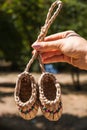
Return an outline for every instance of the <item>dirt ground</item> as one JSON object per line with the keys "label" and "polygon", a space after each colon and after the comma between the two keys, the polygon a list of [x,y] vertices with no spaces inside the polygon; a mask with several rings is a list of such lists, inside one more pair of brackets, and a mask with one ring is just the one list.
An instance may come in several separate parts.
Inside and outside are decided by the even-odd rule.
{"label": "dirt ground", "polygon": [[[62,91],[63,110],[63,112],[62,116],[59,121],[53,122],[46,120],[39,109],[37,116],[37,117],[32,120],[28,121],[23,120],[19,115],[14,101],[14,92],[15,82],[17,78],[18,73],[0,73],[0,130],[39,130],[87,130],[87,82],[87,74],[80,74],[79,80],[80,78],[81,91],[76,91],[73,83],[72,78],[70,74],[60,74],[56,75],[56,76],[59,81],[61,85]],[[34,75],[37,81],[40,76],[40,75],[34,73],[33,75]]]}

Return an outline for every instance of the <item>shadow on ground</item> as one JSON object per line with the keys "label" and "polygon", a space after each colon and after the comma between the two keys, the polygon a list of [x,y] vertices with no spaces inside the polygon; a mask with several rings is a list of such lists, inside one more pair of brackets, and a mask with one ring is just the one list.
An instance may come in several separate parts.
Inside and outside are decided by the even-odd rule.
{"label": "shadow on ground", "polygon": [[9,87],[14,88],[15,87],[15,83],[5,82],[1,82],[0,85],[0,87]]}
{"label": "shadow on ground", "polygon": [[14,93],[15,83],[5,82],[1,82],[0,85],[0,102],[3,103],[5,103],[1,100],[5,97],[9,97],[14,96]]}
{"label": "shadow on ground", "polygon": [[79,118],[79,117],[67,114],[64,114],[59,121],[53,122],[49,121],[42,116],[39,116],[34,119],[33,119],[29,121],[24,120],[21,118],[17,116],[13,115],[7,115],[0,117],[0,129],[3,130],[87,130],[87,117]]}
{"label": "shadow on ground", "polygon": [[[70,92],[78,94],[87,94],[87,82],[85,82],[81,84],[81,88],[82,88],[80,91],[76,90],[74,85],[71,83],[62,84],[60,83],[62,90],[62,94],[66,94],[66,95],[70,93]],[[15,83],[6,82],[8,83],[4,82],[6,83],[3,82],[1,83],[0,84],[0,88],[4,88],[2,92],[1,90],[0,93],[0,99],[4,97],[7,97],[10,96],[8,97],[13,96],[14,93]],[[8,93],[8,91],[3,91],[7,89],[10,88],[11,89]]]}
{"label": "shadow on ground", "polygon": [[[34,119],[29,121],[26,121],[19,117],[20,116],[6,114],[6,115],[1,116],[0,119],[0,129],[3,130],[87,130],[87,116],[83,117],[80,118],[80,117],[68,114],[63,114],[60,120],[56,122],[51,122],[44,118],[44,116],[38,116]],[[9,82],[5,83],[4,82],[0,83],[0,88],[3,88],[3,90],[4,91],[0,91],[0,102],[3,103],[4,103],[2,99],[9,96],[9,97],[13,96],[14,92],[14,90],[15,84],[13,83],[7,83]],[[82,86],[82,90],[80,92],[76,92],[75,87],[74,89],[73,84],[61,84],[62,88],[62,93],[65,94],[69,94],[70,92],[80,94],[85,93],[85,90],[87,91],[87,84],[86,82],[85,82],[81,84]],[[10,91],[8,91],[6,89],[8,89],[9,87]],[[6,90],[5,92],[4,90],[5,90]],[[86,91],[86,95],[87,93]]]}
{"label": "shadow on ground", "polygon": [[[80,85],[80,89],[78,90],[77,88],[76,90],[77,84],[71,83],[67,83],[63,84],[65,83],[60,83],[62,90],[62,94],[66,94],[66,95],[71,93],[75,94],[73,93],[78,94],[86,94],[87,96],[87,81],[85,81],[79,84]],[[75,85],[76,85],[76,86],[75,87]]]}
{"label": "shadow on ground", "polygon": [[8,83],[4,82],[6,83],[3,82],[1,83],[0,84],[0,88],[3,88],[1,89],[0,90],[0,102],[2,102],[2,100],[1,99],[5,97],[9,97],[13,96],[14,93],[15,83],[6,82]]}

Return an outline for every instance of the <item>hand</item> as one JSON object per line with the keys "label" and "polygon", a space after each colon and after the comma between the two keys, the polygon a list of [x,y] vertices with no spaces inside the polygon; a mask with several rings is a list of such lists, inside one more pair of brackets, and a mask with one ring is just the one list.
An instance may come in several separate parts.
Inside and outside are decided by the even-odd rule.
{"label": "hand", "polygon": [[54,34],[45,38],[44,41],[40,42],[38,42],[36,41],[32,46],[35,50],[39,51],[40,54],[42,59],[42,62],[46,64],[48,63],[61,62],[66,62],[73,65],[74,66],[78,67],[78,68],[87,70],[87,40],[86,40],[79,35],[73,31],[66,31],[64,32],[59,33],[55,34]]}

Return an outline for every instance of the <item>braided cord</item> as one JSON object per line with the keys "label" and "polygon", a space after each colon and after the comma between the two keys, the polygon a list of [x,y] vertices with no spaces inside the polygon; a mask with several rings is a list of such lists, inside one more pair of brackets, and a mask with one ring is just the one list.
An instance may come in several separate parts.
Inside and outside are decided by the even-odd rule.
{"label": "braided cord", "polygon": [[[39,42],[43,41],[48,31],[48,30],[55,19],[59,13],[62,7],[62,2],[60,0],[56,0],[51,6],[49,9],[45,22],[44,26],[42,27],[39,35],[37,39],[38,42],[39,40]],[[35,51],[32,57],[29,61],[27,65],[26,66],[25,71],[27,71],[28,72],[30,68],[30,67],[36,58],[38,57],[40,65],[40,67],[43,73],[44,72],[45,72],[44,66],[41,60],[39,53],[36,51]],[[52,13],[53,11],[56,6],[58,6],[56,10],[52,16]]]}

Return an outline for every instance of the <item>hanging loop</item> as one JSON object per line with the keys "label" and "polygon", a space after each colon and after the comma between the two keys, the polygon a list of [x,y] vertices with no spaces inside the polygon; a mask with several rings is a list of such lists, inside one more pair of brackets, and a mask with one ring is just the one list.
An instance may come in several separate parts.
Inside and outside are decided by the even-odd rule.
{"label": "hanging loop", "polygon": [[[58,0],[54,2],[49,9],[45,22],[44,26],[42,27],[39,35],[37,40],[39,41],[43,41],[48,31],[48,30],[55,19],[59,13],[62,7],[62,2]],[[53,12],[55,8],[57,6],[58,6],[55,12],[54,13]],[[51,14],[53,13],[53,15]]]}
{"label": "hanging loop", "polygon": [[[62,7],[62,2],[60,0],[56,0],[51,6],[49,9],[45,22],[44,26],[42,27],[39,35],[37,39],[38,42],[39,40],[39,42],[43,41],[48,31],[48,30],[55,19],[59,13]],[[40,57],[38,52],[35,50],[33,55],[29,62],[28,63],[25,69],[25,71],[27,71],[28,72],[30,68],[30,67],[34,61],[38,56],[39,59],[40,67],[43,73],[44,71],[45,73],[45,69]],[[53,14],[52,16],[52,13],[53,11],[56,6],[58,6],[56,10]]]}

